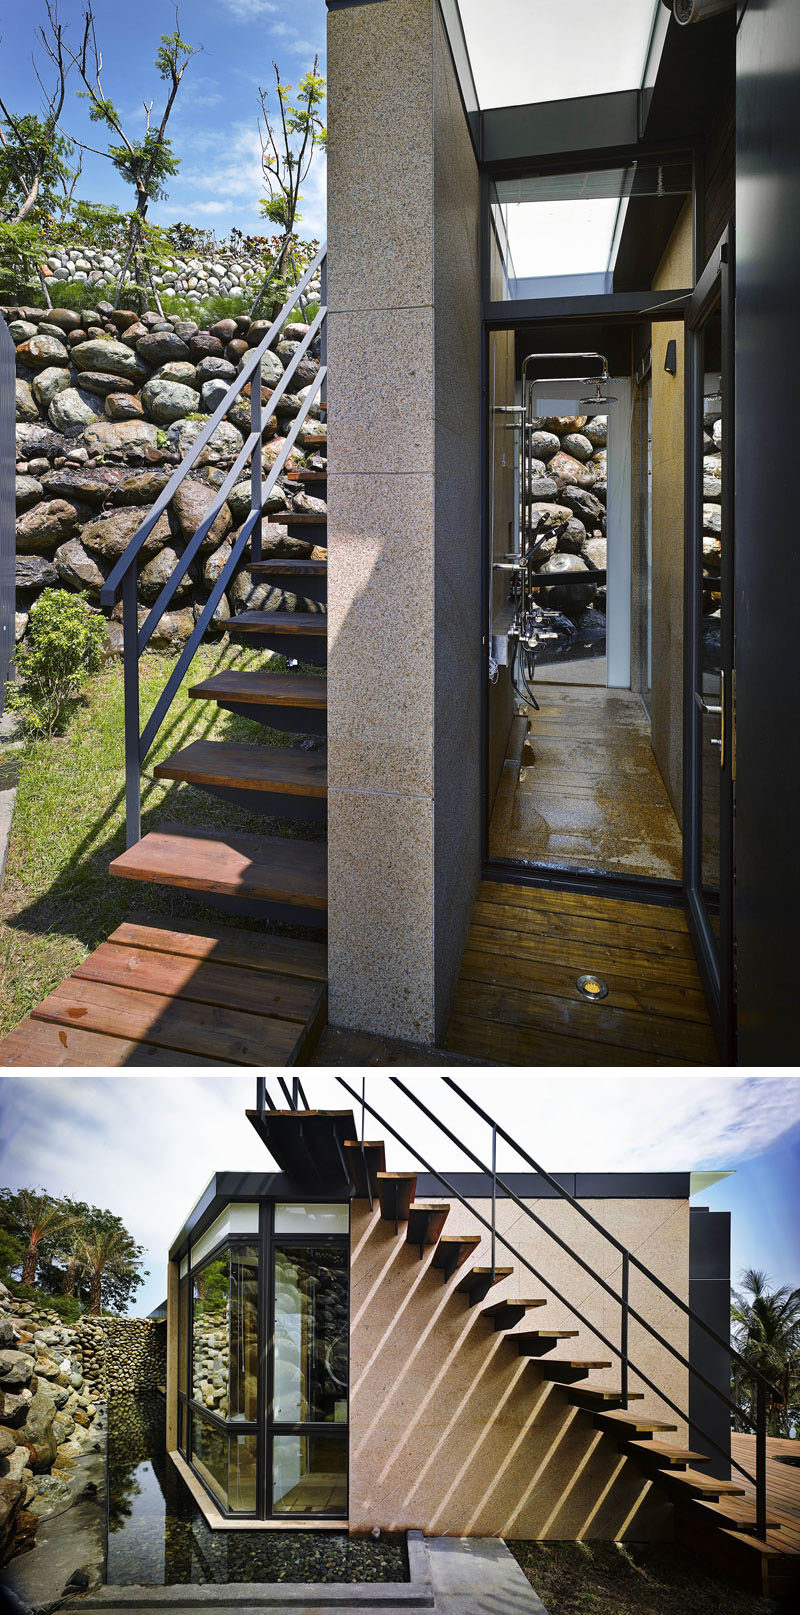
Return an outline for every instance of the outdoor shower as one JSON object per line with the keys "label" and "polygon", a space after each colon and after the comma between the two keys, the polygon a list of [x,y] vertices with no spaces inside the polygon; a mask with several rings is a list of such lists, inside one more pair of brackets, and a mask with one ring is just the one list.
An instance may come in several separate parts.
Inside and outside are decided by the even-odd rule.
{"label": "outdoor shower", "polygon": [[[499,664],[509,665],[516,694],[539,710],[532,688],[538,653],[545,642],[563,642],[567,647],[574,637],[575,627],[568,616],[539,604],[539,589],[553,584],[553,576],[538,570],[547,546],[551,551],[569,522],[546,526],[542,512],[533,513],[533,486],[537,457],[533,452],[533,437],[537,428],[536,393],[544,383],[594,387],[594,394],[578,400],[594,414],[617,400],[605,390],[610,379],[606,355],[595,352],[570,353],[534,353],[527,355],[522,364],[522,403],[494,407],[494,414],[512,414],[519,474],[519,499],[513,551],[492,562],[492,573],[510,573],[509,599],[513,609],[513,618],[500,643],[493,629],[493,588],[490,588],[490,680],[495,681]],[[598,360],[601,367],[599,375],[531,375],[531,368],[540,362]],[[585,578],[580,572],[559,576],[559,584],[585,586]],[[605,583],[605,571],[592,575],[597,583]]]}

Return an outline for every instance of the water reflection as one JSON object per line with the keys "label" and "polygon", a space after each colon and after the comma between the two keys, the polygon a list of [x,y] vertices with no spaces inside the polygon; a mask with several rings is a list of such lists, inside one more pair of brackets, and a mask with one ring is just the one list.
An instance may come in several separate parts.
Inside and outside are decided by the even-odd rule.
{"label": "water reflection", "polygon": [[109,1411],[109,1503],[108,1582],[113,1585],[149,1585],[290,1581],[311,1582],[408,1581],[408,1567],[404,1539],[350,1539],[346,1532],[212,1531],[165,1452],[165,1405],[161,1396],[113,1397]]}

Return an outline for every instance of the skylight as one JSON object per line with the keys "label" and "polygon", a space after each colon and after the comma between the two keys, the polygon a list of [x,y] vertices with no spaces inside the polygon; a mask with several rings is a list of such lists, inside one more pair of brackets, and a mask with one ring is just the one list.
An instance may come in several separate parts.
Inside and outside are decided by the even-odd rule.
{"label": "skylight", "polygon": [[663,7],[660,0],[569,0],[466,0],[459,0],[459,8],[481,109],[559,100],[640,88],[643,82],[653,24]]}

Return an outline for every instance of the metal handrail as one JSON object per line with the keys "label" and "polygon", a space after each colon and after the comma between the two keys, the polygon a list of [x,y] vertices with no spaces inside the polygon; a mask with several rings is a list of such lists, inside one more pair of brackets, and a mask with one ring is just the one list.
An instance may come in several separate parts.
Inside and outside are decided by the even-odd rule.
{"label": "metal handrail", "polygon": [[[324,243],[257,347],[247,355],[228,391],[195,439],[138,528],[101,589],[101,606],[110,609],[120,589],[122,594],[126,791],[126,845],[130,847],[141,838],[141,767],[151,749],[184,676],[250,540],[253,561],[261,559],[263,507],[285,466],[301,429],[318,398],[325,399],[327,381],[326,348],[327,251]],[[182,549],[181,556],[140,628],[138,620],[137,562],[147,538],[248,382],[250,386],[250,431],[197,529]],[[249,459],[251,463],[251,507],[224,565],[141,734],[139,704],[139,659]],[[262,360],[298,302],[304,310],[303,295],[318,269],[321,277],[321,306],[268,399],[268,419],[284,395],[302,359],[319,335],[322,362],[265,481],[260,448],[265,434],[262,413]]]}
{"label": "metal handrail", "polygon": [[[367,1101],[363,1087],[360,1096],[343,1077],[335,1077],[340,1086],[406,1148],[491,1234],[493,1244],[498,1241],[621,1361],[621,1402],[627,1407],[629,1370],[745,1479],[754,1486],[756,1497],[756,1536],[766,1537],[766,1391],[777,1394],[770,1382],[652,1272],[528,1154],[451,1079],[444,1080],[493,1130],[493,1160],[491,1169],[426,1106],[399,1078],[391,1077],[392,1083],[484,1172],[492,1177],[494,1208],[497,1186],[621,1306],[620,1343],[614,1342],[553,1284],[497,1229],[494,1209],[491,1221],[486,1217]],[[756,1472],[755,1477],[645,1373],[629,1355],[628,1326],[631,1317],[641,1325],[722,1402],[756,1430]],[[690,1320],[700,1327],[754,1378],[756,1395],[755,1419],[715,1385],[630,1304],[627,1284],[631,1264],[678,1306]],[[620,1254],[622,1261],[622,1291],[620,1295],[605,1281],[497,1175],[494,1145],[498,1134],[598,1231]]]}

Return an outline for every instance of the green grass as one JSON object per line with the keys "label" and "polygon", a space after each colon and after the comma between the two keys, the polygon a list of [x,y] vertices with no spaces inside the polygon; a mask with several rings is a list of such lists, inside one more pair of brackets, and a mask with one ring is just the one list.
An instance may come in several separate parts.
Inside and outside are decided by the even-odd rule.
{"label": "green grass", "polygon": [[23,1285],[14,1280],[5,1279],[14,1299],[18,1301],[32,1302],[40,1311],[54,1311],[65,1324],[73,1324],[86,1313],[87,1309],[78,1298],[51,1294],[37,1286]]}
{"label": "green grass", "polygon": [[[12,1028],[134,910],[175,921],[183,916],[220,922],[220,911],[184,892],[108,877],[108,862],[124,849],[124,764],[122,669],[117,661],[95,676],[64,737],[29,744],[24,751],[0,909],[0,1034]],[[201,646],[142,771],[142,833],[167,820],[213,828],[308,836],[323,835],[323,828],[253,816],[194,787],[151,778],[154,765],[197,738],[276,744],[289,743],[290,737],[218,709],[214,703],[188,700],[189,684],[225,667],[246,668],[264,664],[264,654],[222,644]],[[175,664],[172,658],[147,653],[140,664],[141,728]],[[268,664],[277,671],[286,667],[282,657]]]}
{"label": "green grass", "polygon": [[508,1541],[508,1546],[550,1615],[767,1615],[775,1609],[775,1604],[720,1579],[696,1557],[670,1544],[657,1545],[579,1542],[536,1542]]}

